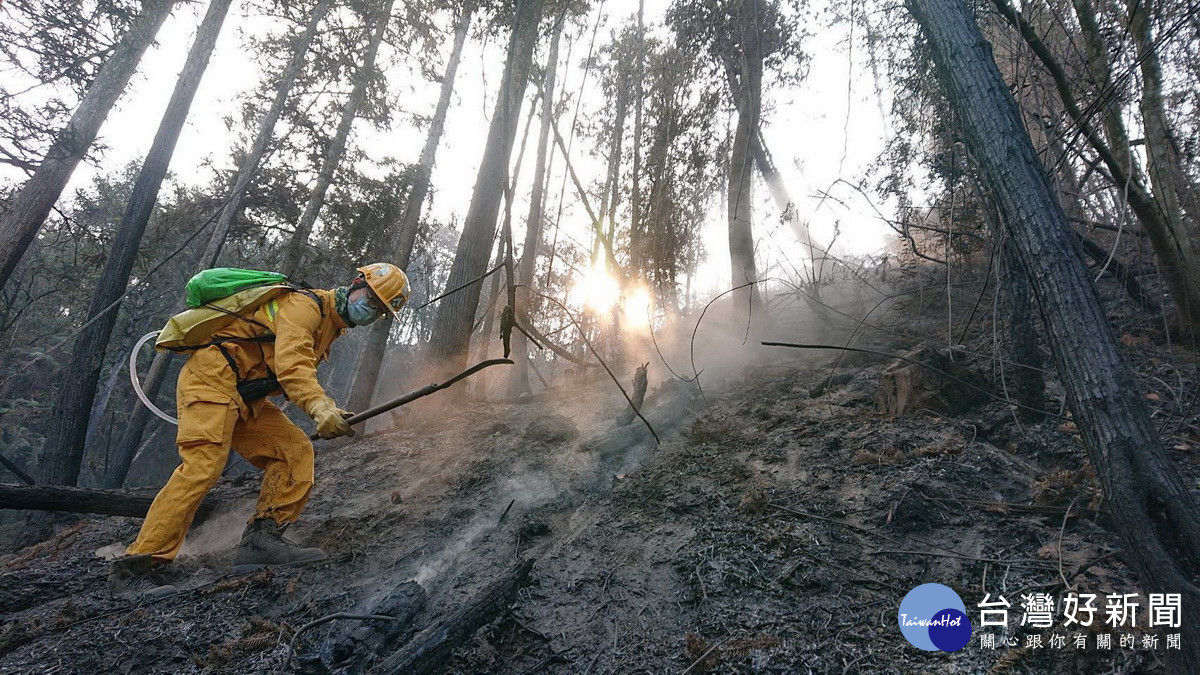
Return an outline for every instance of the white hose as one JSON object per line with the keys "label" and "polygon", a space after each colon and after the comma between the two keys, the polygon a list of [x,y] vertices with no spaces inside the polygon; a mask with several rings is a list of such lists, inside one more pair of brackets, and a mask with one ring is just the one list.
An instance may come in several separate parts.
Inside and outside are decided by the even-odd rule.
{"label": "white hose", "polygon": [[137,374],[136,365],[137,357],[143,345],[149,340],[158,336],[161,331],[153,331],[141,337],[132,349],[129,358],[129,373],[132,386],[139,400],[156,416],[178,427],[178,420],[170,416],[154,405],[144,392],[140,384]]}

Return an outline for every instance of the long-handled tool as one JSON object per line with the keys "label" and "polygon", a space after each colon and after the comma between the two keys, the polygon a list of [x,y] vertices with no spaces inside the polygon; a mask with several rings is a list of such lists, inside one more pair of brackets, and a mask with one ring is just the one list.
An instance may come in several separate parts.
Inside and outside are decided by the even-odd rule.
{"label": "long-handled tool", "polygon": [[[490,366],[507,364],[511,366],[514,362],[509,358],[482,361],[450,379],[442,383],[430,384],[391,401],[380,404],[346,418],[345,421],[352,426],[411,402],[446,388]],[[309,437],[314,440],[320,438],[315,434]]]}

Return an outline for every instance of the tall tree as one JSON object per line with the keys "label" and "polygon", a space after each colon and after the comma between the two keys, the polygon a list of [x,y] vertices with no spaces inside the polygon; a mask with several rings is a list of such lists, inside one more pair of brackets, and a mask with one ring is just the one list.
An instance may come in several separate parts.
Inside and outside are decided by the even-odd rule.
{"label": "tall tree", "polygon": [[[196,268],[197,272],[213,266],[216,262],[233,221],[241,207],[243,197],[261,162],[290,92],[300,72],[319,26],[331,5],[333,0],[317,0],[303,32],[294,42],[289,58],[275,92],[271,107],[259,121],[255,137],[240,166],[236,178]],[[139,446],[150,412],[136,400],[120,439],[112,454],[113,458],[105,482],[107,487],[118,487],[123,484]],[[145,382],[145,392],[152,401],[156,397],[167,374],[170,353],[160,353],[155,356]]]}
{"label": "tall tree", "polygon": [[374,30],[371,34],[361,62],[355,75],[353,88],[346,101],[336,130],[322,161],[317,178],[293,235],[289,241],[280,271],[290,276],[297,272],[302,262],[304,250],[337,169],[343,158],[352,125],[357,116],[369,84],[374,74],[377,54],[389,24],[395,0],[384,0],[374,20]]}
{"label": "tall tree", "polygon": [[206,69],[232,0],[212,0],[201,23],[155,137],[136,181],[130,200],[95,289],[87,315],[90,324],[77,336],[69,367],[64,372],[45,443],[41,464],[42,478],[45,483],[73,485],[77,483],[84,452],[87,429],[106,350],[117,317],[118,303],[124,293],[137,252],[197,89]]}
{"label": "tall tree", "polygon": [[799,45],[801,35],[794,18],[783,11],[783,0],[723,0],[707,3],[689,3],[679,0],[667,14],[680,49],[699,58],[697,63],[714,87],[725,86],[736,114],[736,123],[729,153],[727,196],[728,238],[733,286],[746,286],[734,297],[748,306],[756,320],[766,320],[757,286],[747,285],[757,279],[753,226],[754,144],[758,136],[762,109],[763,78],[768,71],[780,82],[794,81],[799,75],[797,67],[802,61]]}
{"label": "tall tree", "polygon": [[246,190],[259,168],[273,135],[275,127],[286,105],[293,86],[302,69],[318,28],[332,4],[332,0],[317,0],[303,32],[294,42],[289,59],[276,86],[274,98],[270,107],[259,121],[255,137],[243,157],[232,189],[225,202],[217,221],[215,232],[202,258],[211,265],[217,260],[227,233],[241,209]]}
{"label": "tall tree", "polygon": [[[1105,493],[1110,517],[1124,548],[1124,556],[1147,588],[1182,593],[1182,621],[1192,626],[1200,621],[1200,592],[1193,573],[1200,561],[1200,516],[1196,504],[1164,450],[1129,367],[1122,356],[1090,278],[1078,254],[1062,208],[1024,127],[1017,107],[964,0],[907,0],[907,7],[922,28],[949,99],[962,123],[966,145],[999,209],[1035,291],[1067,399]],[[1200,656],[1200,643],[1191,642],[1177,653],[1181,663],[1195,664]]]}
{"label": "tall tree", "polygon": [[4,286],[26,250],[30,246],[79,162],[83,159],[116,101],[124,91],[145,51],[173,8],[175,0],[146,0],[140,17],[123,37],[96,76],[68,123],[59,133],[32,177],[21,187],[0,220],[0,287]]}
{"label": "tall tree", "polygon": [[[447,290],[458,288],[482,275],[485,270],[494,236],[501,199],[509,173],[507,167],[515,139],[521,105],[529,74],[544,0],[517,0],[502,80],[471,202],[447,282]],[[434,359],[434,369],[457,372],[465,366],[472,327],[481,292],[479,283],[473,283],[443,299],[438,308],[428,353]]]}
{"label": "tall tree", "polygon": [[[735,50],[726,53],[726,72],[737,111],[737,119],[730,155],[727,201],[729,251],[731,266],[731,283],[735,288],[758,280],[753,231],[753,168],[752,146],[758,134],[761,107],[762,81],[765,54],[762,28],[766,23],[766,4],[764,0],[739,0],[735,17]],[[764,317],[761,295],[755,284],[738,291],[754,316],[760,318]]]}
{"label": "tall tree", "polygon": [[[451,100],[462,52],[470,26],[474,8],[474,2],[466,2],[460,11],[455,29],[453,46],[443,74],[440,94],[422,151],[420,155],[393,249],[392,262],[406,271],[409,266],[420,223],[420,218],[428,193],[431,177]],[[388,336],[393,325],[391,317],[387,316],[371,325],[358,359],[348,405],[350,410],[361,410],[369,408],[383,364]]]}
{"label": "tall tree", "polygon": [[[533,283],[537,255],[542,233],[545,187],[551,130],[554,122],[554,90],[564,15],[557,23],[546,60],[541,97],[541,120],[526,229],[522,251],[517,273],[517,313],[522,325],[529,325],[528,310],[532,296],[529,290]],[[512,338],[512,353],[515,364],[509,382],[509,396],[517,396],[529,391],[529,365],[528,340],[521,331],[514,331]]]}
{"label": "tall tree", "polygon": [[645,45],[644,0],[639,0],[637,19],[634,83],[634,121],[632,143],[632,158],[630,206],[631,211],[630,230],[630,246],[634,273],[640,271],[643,263],[641,240],[644,226],[642,219],[643,215],[641,191],[641,146],[642,142],[645,72]]}

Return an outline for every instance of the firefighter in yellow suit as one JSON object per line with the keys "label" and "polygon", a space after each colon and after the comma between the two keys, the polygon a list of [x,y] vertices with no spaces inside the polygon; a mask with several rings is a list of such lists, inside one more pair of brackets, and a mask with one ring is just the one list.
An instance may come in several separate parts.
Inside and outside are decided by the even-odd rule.
{"label": "firefighter in yellow suit", "polygon": [[136,541],[110,566],[109,587],[115,593],[169,594],[175,589],[164,584],[151,569],[176,558],[200,503],[222,474],[231,448],[264,472],[256,510],[234,552],[234,571],[245,571],[267,565],[306,562],[326,557],[320,549],[299,547],[282,537],[284,529],[298,518],[314,484],[314,451],[307,434],[295,425],[265,396],[246,402],[237,385],[258,379],[285,396],[314,420],[321,439],[354,434],[343,418],[351,413],[341,410],[319,385],[316,366],[328,357],[332,343],[350,327],[371,323],[389,312],[394,316],[410,295],[405,272],[388,263],[375,263],[358,269],[358,275],[349,287],[285,293],[258,308],[248,320],[238,319],[212,336],[219,343],[194,351],[179,375],[177,389],[179,423],[177,442],[181,463],[151,505]]}

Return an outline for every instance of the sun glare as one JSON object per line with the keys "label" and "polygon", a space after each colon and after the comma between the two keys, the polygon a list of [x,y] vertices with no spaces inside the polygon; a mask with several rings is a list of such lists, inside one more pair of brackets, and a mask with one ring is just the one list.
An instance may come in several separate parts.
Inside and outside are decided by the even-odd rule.
{"label": "sun glare", "polygon": [[645,288],[636,288],[626,293],[623,306],[624,320],[628,327],[642,327],[648,325],[650,320],[650,312],[652,308],[652,299],[650,294]]}
{"label": "sun glare", "polygon": [[620,297],[620,288],[618,283],[606,270],[602,259],[597,259],[590,270],[585,273],[575,282],[572,293],[576,303],[599,314],[607,313],[615,307]]}

